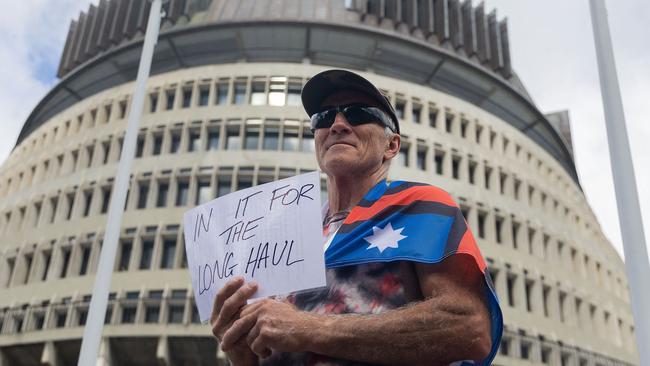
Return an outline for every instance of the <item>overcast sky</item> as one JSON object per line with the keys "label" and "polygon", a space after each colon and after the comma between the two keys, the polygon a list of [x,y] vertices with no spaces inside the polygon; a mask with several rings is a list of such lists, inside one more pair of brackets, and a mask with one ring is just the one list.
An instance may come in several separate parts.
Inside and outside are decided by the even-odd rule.
{"label": "overcast sky", "polygon": [[[607,236],[621,254],[622,248],[607,143],[590,17],[588,0],[486,0],[487,9],[496,8],[499,19],[508,17],[513,66],[536,103],[544,113],[568,108],[571,118],[574,148],[577,167],[583,189]],[[29,113],[37,103],[57,81],[55,74],[70,20],[89,7],[90,0],[23,0],[6,2],[0,16],[0,126],[0,162],[4,161],[11,151],[21,127]],[[607,5],[620,85],[623,97],[628,130],[646,231],[650,230],[650,109],[650,31],[646,28],[650,21],[650,2],[642,0],[608,0]]]}

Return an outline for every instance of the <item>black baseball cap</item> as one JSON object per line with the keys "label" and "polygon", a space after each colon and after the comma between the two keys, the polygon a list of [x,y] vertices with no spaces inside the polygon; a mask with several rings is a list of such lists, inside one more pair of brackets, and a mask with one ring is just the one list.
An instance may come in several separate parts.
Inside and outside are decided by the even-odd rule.
{"label": "black baseball cap", "polygon": [[303,87],[301,94],[302,103],[305,110],[310,117],[314,114],[319,112],[323,101],[330,95],[341,90],[355,90],[363,93],[376,100],[380,105],[382,110],[387,113],[395,125],[397,134],[400,134],[399,123],[395,111],[388,98],[377,89],[370,81],[355,73],[346,70],[336,69],[321,72],[311,78]]}

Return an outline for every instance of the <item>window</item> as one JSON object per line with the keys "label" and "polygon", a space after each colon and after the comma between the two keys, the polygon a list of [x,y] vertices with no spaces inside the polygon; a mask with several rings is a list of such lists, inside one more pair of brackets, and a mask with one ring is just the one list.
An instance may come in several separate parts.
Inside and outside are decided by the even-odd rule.
{"label": "window", "polygon": [[64,327],[66,322],[67,316],[67,311],[63,310],[60,310],[56,312],[55,319],[55,324],[56,328],[60,328]]}
{"label": "window", "polygon": [[301,151],[306,152],[314,152],[315,150],[315,146],[314,137],[310,130],[309,124],[304,124],[302,130],[302,132]]}
{"label": "window", "polygon": [[406,144],[402,144],[402,145],[399,152],[398,159],[398,164],[402,166],[407,167],[409,166],[409,146]]}
{"label": "window", "polygon": [[493,169],[490,167],[486,165],[485,168],[484,175],[485,181],[484,179],[485,189],[489,190],[490,189],[492,173]]}
{"label": "window", "polygon": [[71,249],[69,248],[62,248],[61,250],[61,254],[62,262],[60,271],[59,276],[59,278],[65,278],[67,274],[70,257],[71,253]]}
{"label": "window", "polygon": [[528,312],[532,312],[532,293],[534,285],[534,281],[529,279],[528,278],[525,282],[525,290],[526,304],[526,308]]}
{"label": "window", "polygon": [[523,359],[530,359],[530,355],[531,347],[532,347],[531,343],[526,341],[522,341],[521,343],[520,341],[520,357]]}
{"label": "window", "polygon": [[67,193],[66,196],[67,209],[66,214],[66,220],[70,220],[72,215],[73,206],[74,198],[74,194],[72,193]]}
{"label": "window", "polygon": [[180,131],[176,130],[178,131],[172,131],[171,134],[170,149],[170,153],[176,153],[180,150],[181,136]]}
{"label": "window", "polygon": [[240,135],[239,137],[240,129],[240,123],[232,123],[227,126],[226,133],[226,150],[235,150],[240,149]]}
{"label": "window", "polygon": [[227,104],[228,98],[228,92],[229,86],[227,82],[228,81],[222,81],[218,82],[215,89],[216,93],[216,97],[215,101],[217,105],[223,105]]}
{"label": "window", "polygon": [[286,101],[286,94],[285,89],[287,78],[285,77],[271,77],[269,87],[268,104],[272,106],[284,106]]}
{"label": "window", "polygon": [[79,275],[82,276],[87,274],[91,251],[91,247],[89,245],[87,246],[83,246],[81,249],[81,262],[79,271]]}
{"label": "window", "polygon": [[453,156],[452,159],[452,178],[457,180],[460,179],[460,169],[461,159],[463,159],[459,156]]}
{"label": "window", "polygon": [[528,250],[530,255],[533,255],[534,253],[534,243],[536,231],[532,228],[528,228]]}
{"label": "window", "polygon": [[149,186],[148,182],[139,182],[138,199],[137,205],[137,209],[142,209],[146,208],[147,204],[147,200],[149,191]]}
{"label": "window", "polygon": [[244,149],[249,150],[258,150],[259,139],[261,127],[261,120],[255,119],[250,119],[246,121],[245,130],[244,145]]}
{"label": "window", "polygon": [[300,106],[302,102],[301,101],[301,96],[302,84],[299,79],[297,80],[290,80],[289,82],[287,96],[287,105],[294,106]]}
{"label": "window", "polygon": [[484,239],[485,239],[486,235],[485,230],[485,222],[487,217],[487,213],[479,210],[478,215],[478,230],[479,238]]}
{"label": "window", "polygon": [[512,236],[514,250],[518,248],[518,238],[519,234],[520,224],[514,221],[512,221]]}
{"label": "window", "polygon": [[150,269],[153,251],[154,243],[152,239],[147,239],[142,241],[142,251],[139,265],[139,269],[143,270],[144,269]]}
{"label": "window", "polygon": [[[86,167],[89,168],[92,166],[93,161],[94,147],[93,145],[90,145],[86,147],[87,164]],[[35,174],[32,174],[32,178],[33,176]]]}
{"label": "window", "polygon": [[481,138],[483,130],[483,127],[479,125],[476,126],[475,135],[475,139],[477,144],[480,144],[481,142]]}
{"label": "window", "polygon": [[251,86],[250,105],[262,105],[266,104],[266,86],[265,81],[259,80],[254,80]]}
{"label": "window", "polygon": [[165,207],[168,199],[169,185],[167,182],[159,182],[158,185],[158,192],[157,196],[156,205],[158,207]]}
{"label": "window", "polygon": [[101,214],[103,214],[107,213],[109,206],[111,195],[111,187],[109,186],[107,187],[102,188],[102,197]]}
{"label": "window", "polygon": [[201,85],[199,88],[199,106],[207,106],[209,101],[209,86],[207,85]]}
{"label": "window", "polygon": [[192,104],[192,88],[190,87],[188,88],[183,88],[183,108],[189,108]]}
{"label": "window", "polygon": [[510,307],[514,307],[515,305],[515,299],[514,295],[515,287],[517,276],[513,274],[509,274],[507,278],[507,291],[508,303]]}
{"label": "window", "polygon": [[504,338],[503,337],[500,344],[499,353],[504,356],[508,356],[510,352],[510,339]]}
{"label": "window", "polygon": [[299,121],[292,121],[286,120],[284,127],[282,149],[286,151],[295,151],[298,149],[299,139]]}
{"label": "window", "polygon": [[542,302],[544,314],[545,317],[549,317],[549,312],[548,301],[551,288],[547,285],[544,285],[542,289],[542,298],[543,302]]}
{"label": "window", "polygon": [[469,121],[464,119],[462,119],[461,122],[461,136],[462,138],[466,138],[467,130],[468,124],[469,126]]}
{"label": "window", "polygon": [[543,364],[549,364],[551,357],[551,348],[543,346],[541,349],[541,360]]}
{"label": "window", "polygon": [[212,198],[211,191],[210,180],[199,180],[197,186],[195,198],[195,205],[199,205],[208,202]]}
{"label": "window", "polygon": [[399,119],[403,119],[405,114],[405,101],[398,99],[395,103],[395,109],[396,115]]}
{"label": "window", "polygon": [[503,172],[499,172],[499,186],[500,192],[501,194],[505,194],[505,190],[506,188],[508,175],[507,174]]}
{"label": "window", "polygon": [[416,156],[416,164],[418,169],[422,170],[426,170],[426,147],[422,146],[418,146],[418,148]]}
{"label": "window", "polygon": [[412,122],[415,123],[419,124],[420,123],[421,113],[421,106],[416,104],[414,104],[412,108]]}
{"label": "window", "polygon": [[496,216],[495,220],[495,224],[496,242],[501,245],[503,240],[503,236],[502,232],[503,228],[504,218],[499,216]]}
{"label": "window", "polygon": [[220,176],[218,180],[217,193],[217,197],[220,197],[227,194],[231,192],[231,177],[229,176]]}
{"label": "window", "polygon": [[437,116],[438,112],[433,105],[429,105],[428,121],[430,127],[435,128],[437,127]]}
{"label": "window", "polygon": [[174,262],[176,246],[176,242],[175,238],[173,239],[164,239],[163,244],[163,249],[160,266],[163,269],[169,269],[174,267]]}
{"label": "window", "polygon": [[468,167],[468,179],[470,184],[475,184],[475,177],[476,169],[477,165],[478,165],[476,161],[469,160]]}
{"label": "window", "polygon": [[149,111],[151,112],[149,113],[155,113],[157,108],[158,97],[158,93],[156,92],[149,94],[150,107]]}
{"label": "window", "polygon": [[445,129],[447,133],[452,133],[453,129],[454,116],[452,114],[446,113],[445,116]]}
{"label": "window", "polygon": [[279,131],[280,129],[278,125],[274,123],[264,124],[264,131],[263,150],[277,150],[279,145]]}
{"label": "window", "polygon": [[201,137],[200,130],[198,129],[192,129],[188,131],[189,137],[189,143],[188,150],[189,152],[193,152],[201,150]]}
{"label": "window", "polygon": [[24,255],[24,261],[25,273],[23,283],[28,283],[32,265],[33,261],[33,254],[29,253],[31,254],[28,254]]}
{"label": "window", "polygon": [[160,313],[160,306],[158,305],[148,305],[146,306],[145,315],[145,323],[156,323],[159,321]]}
{"label": "window", "polygon": [[42,268],[41,281],[45,281],[47,277],[48,272],[51,261],[51,252],[49,251],[43,251],[42,256],[42,260],[43,264]]}
{"label": "window", "polygon": [[128,240],[122,240],[121,243],[118,266],[117,271],[127,271],[129,268],[130,259],[132,250],[132,241]]}
{"label": "window", "polygon": [[181,181],[182,182],[177,182],[176,203],[175,201],[176,206],[183,206],[187,205],[188,201],[189,191],[189,182],[185,182]]}
{"label": "window", "polygon": [[208,130],[208,150],[217,150],[219,147],[220,139],[219,141],[219,136],[220,132],[218,127],[216,128],[212,128]]}
{"label": "window", "polygon": [[161,134],[156,134],[154,135],[153,136],[153,149],[152,154],[154,155],[158,155],[161,153],[162,147],[162,138],[163,138]]}
{"label": "window", "polygon": [[175,92],[175,90],[171,89],[172,90],[167,90],[165,94],[166,96],[166,110],[172,110],[174,106]]}
{"label": "window", "polygon": [[443,175],[444,169],[443,171],[444,163],[445,152],[440,150],[436,150],[434,156],[435,168],[436,174],[441,175]]}

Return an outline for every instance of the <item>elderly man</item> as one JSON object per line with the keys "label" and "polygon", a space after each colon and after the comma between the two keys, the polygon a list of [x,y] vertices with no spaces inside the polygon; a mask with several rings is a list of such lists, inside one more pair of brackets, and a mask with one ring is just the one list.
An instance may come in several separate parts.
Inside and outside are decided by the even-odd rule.
{"label": "elderly man", "polygon": [[310,116],[319,167],[327,175],[328,201],[324,209],[324,246],[327,269],[327,287],[291,295],[283,299],[266,299],[247,305],[247,300],[257,291],[257,284],[237,278],[227,283],[216,295],[211,322],[214,334],[221,342],[221,347],[234,365],[283,365],[296,364],[349,365],[372,364],[430,365],[469,364],[489,365],[498,347],[502,326],[501,314],[482,257],[457,205],[446,192],[430,185],[406,182],[386,182],[390,162],[400,151],[399,123],[391,104],[369,81],[358,75],[344,70],[329,70],[314,76],[305,86],[302,93],[303,106]]}

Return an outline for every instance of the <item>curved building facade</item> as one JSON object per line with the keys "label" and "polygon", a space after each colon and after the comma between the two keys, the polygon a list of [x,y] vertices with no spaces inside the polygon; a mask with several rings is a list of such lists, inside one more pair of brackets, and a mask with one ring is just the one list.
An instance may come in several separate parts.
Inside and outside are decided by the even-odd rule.
{"label": "curved building facade", "polygon": [[[428,182],[448,190],[460,204],[486,258],[504,311],[505,332],[495,365],[638,365],[624,264],[603,233],[581,189],[574,166],[567,112],[545,114],[538,110],[510,66],[507,24],[469,1],[443,0],[320,1],[172,0],[165,4],[165,16],[154,57],[119,243],[99,362],[103,365],[147,365],[160,362],[171,365],[226,364],[208,326],[199,324],[186,263],[181,223],[183,212],[195,205],[239,189],[317,169],[309,123],[300,102],[300,90],[309,77],[327,68],[342,67],[360,73],[389,95],[401,120],[403,148],[391,169],[391,178]],[[31,113],[9,158],[0,167],[0,365],[63,365],[76,364],[103,237],[113,180],[119,160],[149,6],[146,0],[102,0],[72,22],[58,72],[61,79]]]}

